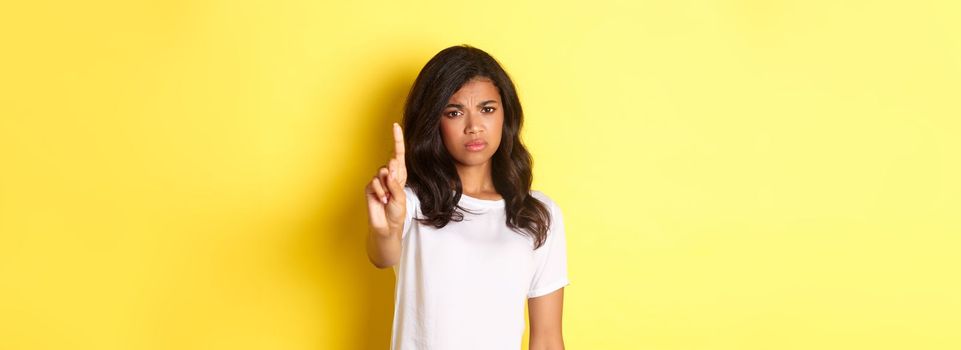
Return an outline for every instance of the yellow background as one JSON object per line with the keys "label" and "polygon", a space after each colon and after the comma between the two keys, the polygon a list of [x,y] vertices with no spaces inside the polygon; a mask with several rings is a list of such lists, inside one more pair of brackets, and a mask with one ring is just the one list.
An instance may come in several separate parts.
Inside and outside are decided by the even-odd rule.
{"label": "yellow background", "polygon": [[390,152],[390,122],[399,121],[404,98],[419,69],[438,50],[465,42],[494,54],[516,80],[527,115],[523,137],[535,157],[535,187],[553,197],[566,213],[571,284],[565,291],[564,334],[569,349],[961,349],[961,214],[961,120],[961,2],[947,1],[588,1],[585,6],[552,2],[331,2],[303,1],[5,2],[0,14],[0,349],[386,349],[389,342],[394,275],[369,264],[364,249],[366,214],[362,187]]}

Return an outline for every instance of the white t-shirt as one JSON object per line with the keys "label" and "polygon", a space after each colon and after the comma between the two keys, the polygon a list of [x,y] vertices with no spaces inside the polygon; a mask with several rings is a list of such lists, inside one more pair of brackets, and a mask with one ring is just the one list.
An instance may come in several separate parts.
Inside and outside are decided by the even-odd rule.
{"label": "white t-shirt", "polygon": [[504,200],[485,200],[462,195],[458,204],[477,213],[464,212],[464,221],[452,221],[440,230],[413,220],[415,214],[422,219],[419,199],[410,187],[405,187],[407,202],[407,215],[404,228],[400,261],[393,267],[396,277],[391,350],[427,350],[520,349],[525,325],[524,306],[527,299],[545,295],[568,285],[566,243],[561,209],[548,197],[539,191],[531,191],[532,195],[550,208],[552,222],[545,244],[535,251],[533,238],[507,228]]}

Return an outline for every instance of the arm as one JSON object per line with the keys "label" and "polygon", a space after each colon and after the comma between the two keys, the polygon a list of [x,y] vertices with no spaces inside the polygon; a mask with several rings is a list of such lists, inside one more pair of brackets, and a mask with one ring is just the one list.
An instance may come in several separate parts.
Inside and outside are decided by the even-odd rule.
{"label": "arm", "polygon": [[556,291],[543,296],[528,299],[528,303],[530,326],[529,350],[564,350],[562,331],[562,322],[563,292],[564,288],[561,288]]}
{"label": "arm", "polygon": [[369,259],[373,265],[379,269],[391,267],[397,264],[399,259],[401,247],[401,232],[390,232],[387,236],[383,236],[374,229],[370,229],[368,234],[367,243],[367,252]]}
{"label": "arm", "polygon": [[406,195],[404,191],[406,179],[405,149],[401,127],[394,123],[395,157],[389,160],[388,165],[379,169],[377,173],[365,188],[365,195],[368,203],[369,225],[366,248],[369,259],[376,267],[381,269],[393,266],[399,262],[401,247],[401,240],[406,216]]}

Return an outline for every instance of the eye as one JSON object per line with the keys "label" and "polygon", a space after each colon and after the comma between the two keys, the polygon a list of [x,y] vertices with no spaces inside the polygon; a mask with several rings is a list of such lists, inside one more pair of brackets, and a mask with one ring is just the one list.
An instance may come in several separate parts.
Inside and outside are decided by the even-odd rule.
{"label": "eye", "polygon": [[495,109],[494,107],[485,107],[481,110],[485,113],[493,113]]}
{"label": "eye", "polygon": [[444,115],[451,118],[453,118],[459,115],[460,112],[455,110],[444,113],[446,114]]}

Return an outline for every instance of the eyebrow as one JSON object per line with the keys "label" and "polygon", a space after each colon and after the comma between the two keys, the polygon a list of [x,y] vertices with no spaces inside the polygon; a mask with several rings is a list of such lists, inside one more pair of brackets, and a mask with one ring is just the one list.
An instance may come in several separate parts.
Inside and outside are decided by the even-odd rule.
{"label": "eyebrow", "polygon": [[[477,106],[480,107],[490,103],[496,103],[499,101],[493,100],[487,100],[479,103]],[[457,108],[462,109],[465,107],[461,104],[451,103],[453,104],[448,104],[445,108],[453,107]]]}

